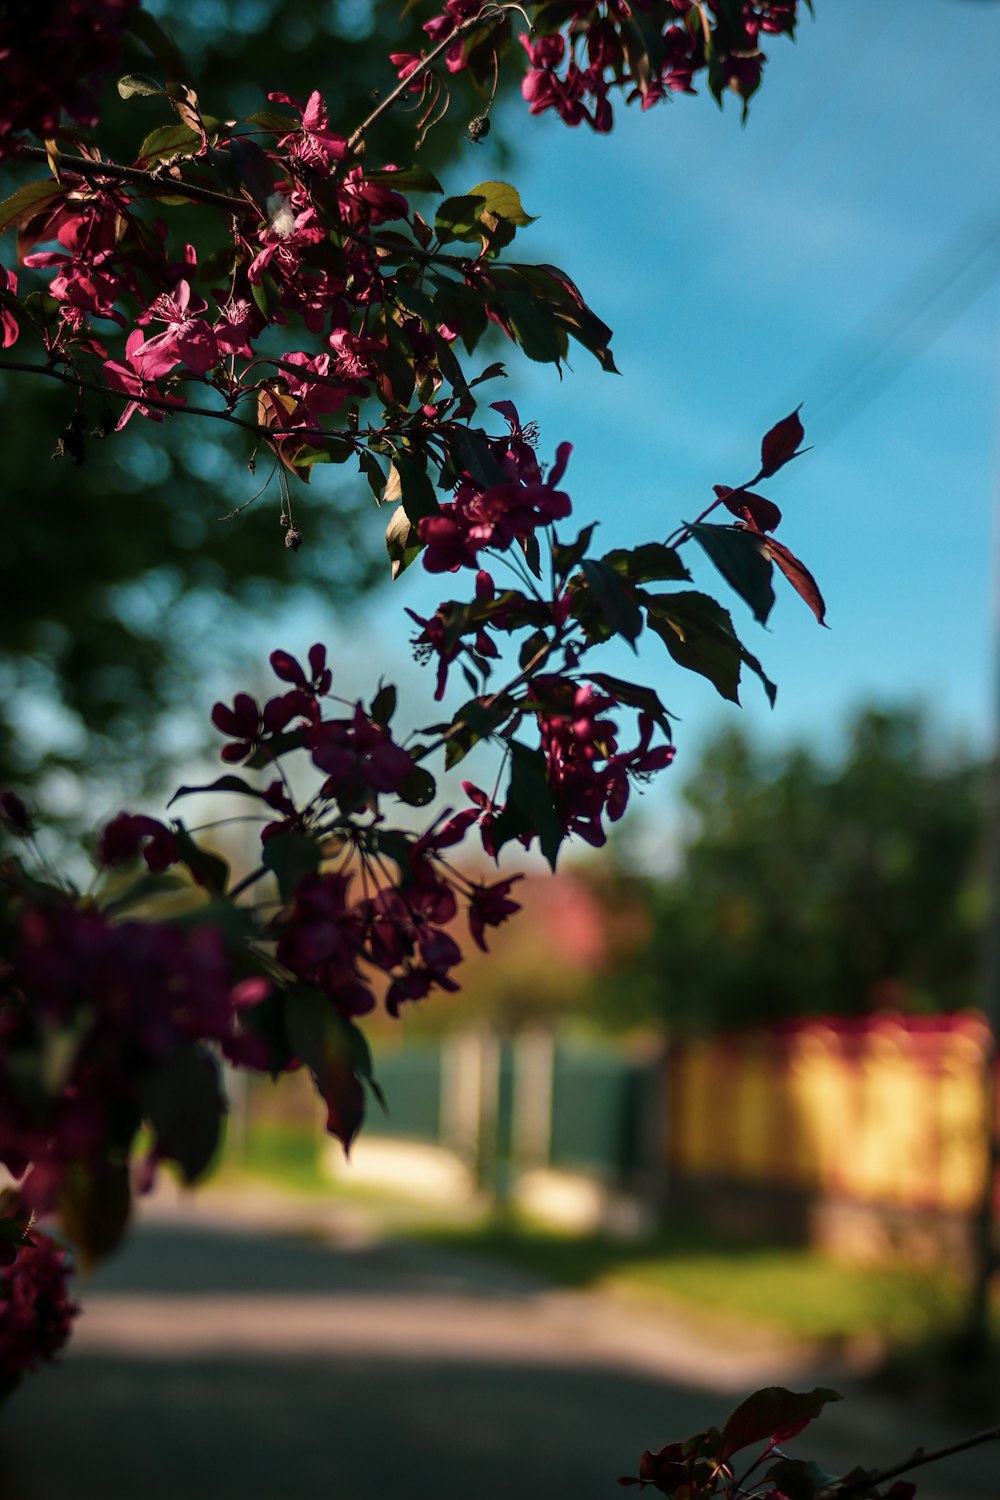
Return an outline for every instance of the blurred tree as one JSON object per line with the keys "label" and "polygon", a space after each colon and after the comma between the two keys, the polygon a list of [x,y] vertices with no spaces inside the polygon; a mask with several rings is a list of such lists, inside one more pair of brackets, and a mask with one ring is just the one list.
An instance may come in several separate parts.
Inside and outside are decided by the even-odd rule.
{"label": "blurred tree", "polygon": [[[325,606],[345,604],[379,580],[386,569],[381,527],[370,525],[371,492],[353,469],[317,470],[312,485],[296,490],[296,522],[306,541],[298,554],[286,549],[270,494],[227,525],[219,520],[252,495],[256,486],[246,469],[250,449],[220,424],[171,422],[146,434],[134,426],[110,443],[85,439],[85,461],[68,475],[69,456],[51,463],[52,437],[73,415],[73,396],[43,381],[0,379],[8,496],[0,552],[0,781],[31,782],[58,764],[113,773],[119,795],[156,781],[169,748],[164,721],[203,668],[198,645],[210,636],[231,662],[252,617],[270,620],[287,589],[312,590]],[[328,100],[332,128],[355,123],[388,79],[386,53],[417,48],[422,17],[402,12],[402,0],[300,0],[292,8],[272,0],[205,0],[198,6],[165,0],[147,7],[182,39],[205,108],[220,118],[268,107],[264,84],[304,99],[317,86]],[[128,112],[104,109],[104,145],[128,160],[134,147],[136,114],[148,108],[151,128],[163,121],[152,100],[138,99]],[[390,111],[373,134],[371,151],[384,161],[412,159],[413,119]],[[421,156],[434,170],[462,148],[462,131],[432,131]],[[479,113],[464,79],[456,80],[452,112]],[[38,170],[27,165],[5,173],[5,193]],[[119,71],[149,66],[133,41]],[[489,146],[474,147],[478,176],[486,176]],[[119,143],[112,127],[116,120],[130,133]],[[86,413],[89,430],[101,414]],[[204,216],[196,234],[205,243]]]}
{"label": "blurred tree", "polygon": [[708,1030],[821,1013],[859,1014],[878,1008],[945,1010],[974,1004],[982,898],[977,869],[985,790],[985,769],[967,754],[947,754],[919,712],[868,710],[852,723],[843,756],[832,766],[807,747],[796,746],[775,754],[759,750],[740,730],[728,730],[709,745],[684,790],[694,821],[676,873],[665,881],[619,882],[608,898],[619,905],[642,900],[649,913],[649,939],[635,951],[614,954],[598,1007],[616,1025],[659,1019],[688,1030]]}

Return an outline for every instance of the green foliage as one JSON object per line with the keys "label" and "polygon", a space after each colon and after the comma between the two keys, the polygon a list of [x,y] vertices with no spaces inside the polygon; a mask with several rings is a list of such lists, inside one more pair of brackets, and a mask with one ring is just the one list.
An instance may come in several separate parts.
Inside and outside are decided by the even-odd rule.
{"label": "green foliage", "polygon": [[880,1007],[925,1011],[976,1004],[977,937],[981,900],[976,878],[984,793],[984,770],[967,754],[943,758],[934,732],[916,712],[867,710],[854,720],[843,755],[833,766],[802,745],[768,755],[733,728],[711,743],[685,787],[693,824],[675,876],[645,885],[642,896],[648,912],[648,938],[638,955],[622,957],[613,992],[600,1006],[618,1024],[656,1018],[686,1029],[704,1031],[814,1014],[862,1014]]}

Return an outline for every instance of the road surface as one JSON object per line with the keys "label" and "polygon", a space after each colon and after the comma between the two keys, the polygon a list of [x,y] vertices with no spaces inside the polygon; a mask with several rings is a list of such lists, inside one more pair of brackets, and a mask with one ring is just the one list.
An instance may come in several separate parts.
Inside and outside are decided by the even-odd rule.
{"label": "road surface", "polygon": [[[140,1228],[124,1252],[83,1287],[84,1314],[66,1363],[36,1376],[13,1398],[0,1421],[0,1495],[6,1500],[429,1500],[615,1500],[617,1475],[635,1472],[640,1452],[724,1419],[740,1394],[767,1382],[807,1389],[831,1376],[783,1349],[708,1346],[682,1324],[640,1313],[602,1297],[557,1293],[508,1268],[368,1235],[357,1223],[314,1209],[276,1233],[264,1214],[234,1210],[221,1216],[169,1206]],[[956,1435],[867,1399],[840,1403],[813,1428],[808,1453],[832,1469],[894,1461],[919,1442],[930,1446]],[[919,1500],[999,1500],[1000,1446],[939,1466]]]}

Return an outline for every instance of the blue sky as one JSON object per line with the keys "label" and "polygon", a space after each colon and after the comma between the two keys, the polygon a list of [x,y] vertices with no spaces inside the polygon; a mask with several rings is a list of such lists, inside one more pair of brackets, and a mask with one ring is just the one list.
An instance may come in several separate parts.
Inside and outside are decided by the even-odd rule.
{"label": "blue sky", "polygon": [[[651,111],[619,110],[615,134],[604,139],[509,103],[494,125],[514,153],[508,175],[539,222],[518,236],[518,257],[561,264],[612,328],[621,378],[609,377],[582,351],[564,379],[511,353],[512,379],[496,391],[541,423],[543,456],[565,438],[575,446],[566,480],[580,524],[598,517],[607,547],[664,535],[709,502],[713,482],[735,483],[753,473],[763,430],[800,402],[813,452],[761,487],[786,513],[779,537],[813,568],[828,600],[830,631],[821,631],[792,591],[782,588],[767,632],[733,599],[736,625],[780,689],[773,713],[753,679],[745,685],[743,721],[776,742],[803,735],[831,749],[850,710],[865,701],[926,702],[945,733],[986,745],[993,711],[993,575],[997,551],[1000,190],[995,169],[1000,128],[1000,4],[917,0],[875,7],[867,0],[817,0],[815,23],[804,15],[797,44],[773,40],[767,77],[743,130],[735,99],[720,113],[709,97],[681,98]],[[410,692],[426,677],[410,666],[403,604],[427,613],[452,590],[417,567],[330,635],[344,693],[366,693],[379,668]],[[643,670],[679,719],[679,771],[718,724],[738,716],[704,680],[676,670],[653,639],[643,651]],[[490,171],[483,153],[470,145],[447,177],[448,191],[466,190]],[[302,650],[318,631],[299,611],[281,629],[281,643]],[[669,809],[678,777],[671,771],[651,806]],[[627,671],[631,658],[624,648],[605,669]],[[697,580],[713,587],[707,566]]]}

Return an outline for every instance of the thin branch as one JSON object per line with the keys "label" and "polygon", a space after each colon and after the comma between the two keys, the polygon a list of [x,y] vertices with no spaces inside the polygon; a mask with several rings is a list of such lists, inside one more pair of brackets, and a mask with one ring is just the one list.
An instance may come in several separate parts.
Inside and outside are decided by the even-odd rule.
{"label": "thin branch", "polygon": [[[110,162],[94,162],[88,158],[62,153],[60,159],[61,166],[86,178],[104,178],[144,187],[153,195],[162,196],[166,193],[223,208],[235,215],[253,213],[260,217],[260,212],[251,199],[223,193],[178,179],[166,178],[155,172]],[[440,263],[463,271],[477,258],[426,250],[414,243],[407,249],[413,260],[423,264]],[[385,246],[371,236],[342,223],[332,226],[342,236],[375,252],[388,249],[398,253],[399,245]],[[17,154],[24,158],[48,162],[45,149],[24,144],[20,146]]]}
{"label": "thin branch", "polygon": [[932,1463],[991,1441],[1000,1440],[1000,1423],[970,1437],[930,1452],[918,1449],[909,1459],[843,1487],[834,1487],[831,1493],[839,1498],[862,1492],[926,1464]]}
{"label": "thin branch", "polygon": [[669,547],[677,548],[690,538],[692,534],[691,528],[704,522],[708,516],[728,499],[730,495],[746,492],[763,476],[759,470],[756,475],[747,481],[728,490],[725,495],[718,496],[690,523],[682,523],[666,540],[664,544]]}
{"label": "thin branch", "polygon": [[[95,161],[79,155],[60,153],[60,167],[88,179],[93,178],[120,181],[143,187],[157,196],[180,196],[226,209],[233,214],[255,213],[260,218],[260,211],[251,199],[222,193],[139,168],[124,166],[113,162]],[[17,153],[19,157],[48,162],[46,149],[25,144],[20,146]]]}
{"label": "thin branch", "polygon": [[511,10],[522,10],[519,5],[494,3],[490,0],[481,10],[461,23],[423,58],[418,64],[376,107],[348,139],[348,150],[355,152],[372,125],[406,93],[410,91],[414,81],[427,72],[439,57],[451,47],[454,42],[480,27],[505,20]]}
{"label": "thin branch", "polygon": [[228,521],[235,518],[265,492],[270,485],[281,464],[280,455],[276,455],[270,473],[264,483],[254,495],[224,516],[218,518],[222,521]]}
{"label": "thin branch", "polygon": [[3,359],[0,363],[0,374],[11,372],[39,375],[53,379],[79,390],[87,390],[108,399],[116,398],[125,402],[132,401],[167,413],[203,417],[224,421],[250,432],[256,436],[271,436],[276,430],[281,436],[292,430],[304,436],[331,435],[322,429],[267,429],[243,419],[228,411],[192,406],[145,394],[138,397],[126,392],[121,392],[82,377],[72,370],[67,370],[51,365],[40,365]]}

